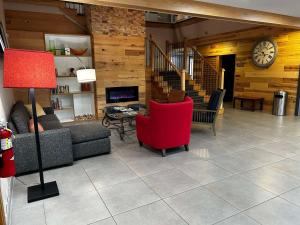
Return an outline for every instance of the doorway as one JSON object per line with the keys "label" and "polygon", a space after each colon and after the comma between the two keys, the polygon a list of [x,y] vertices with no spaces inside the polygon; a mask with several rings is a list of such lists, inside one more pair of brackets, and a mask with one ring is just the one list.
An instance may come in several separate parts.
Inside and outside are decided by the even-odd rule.
{"label": "doorway", "polygon": [[226,89],[226,93],[224,97],[224,102],[232,102],[234,93],[234,85],[235,71],[235,67],[236,55],[232,54],[233,55],[225,55],[221,56],[221,67],[225,69],[224,80],[224,89]]}

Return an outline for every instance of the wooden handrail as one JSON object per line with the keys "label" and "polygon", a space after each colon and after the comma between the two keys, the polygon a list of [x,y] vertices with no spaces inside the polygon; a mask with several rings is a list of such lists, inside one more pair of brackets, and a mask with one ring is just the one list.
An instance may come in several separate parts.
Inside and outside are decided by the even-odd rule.
{"label": "wooden handrail", "polygon": [[156,42],[151,39],[150,38],[150,43],[154,45],[159,51],[163,56],[165,59],[176,72],[181,78],[182,73],[181,75],[181,73],[177,68],[172,62],[169,58],[163,51],[156,43]]}
{"label": "wooden handrail", "polygon": [[216,69],[216,68],[211,65],[208,61],[197,49],[197,48],[194,47],[194,46],[190,48],[192,49],[192,50],[197,53],[200,57],[206,64],[210,66],[210,68],[214,70],[218,75],[219,73]]}

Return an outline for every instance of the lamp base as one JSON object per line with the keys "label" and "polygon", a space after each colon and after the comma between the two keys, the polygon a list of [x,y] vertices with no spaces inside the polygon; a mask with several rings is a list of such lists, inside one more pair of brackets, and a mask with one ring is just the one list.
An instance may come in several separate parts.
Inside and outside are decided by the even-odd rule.
{"label": "lamp base", "polygon": [[54,182],[45,183],[44,185],[44,189],[43,190],[41,184],[37,185],[28,187],[28,203],[41,200],[48,198],[54,197],[59,195],[59,192],[56,181],[52,181]]}

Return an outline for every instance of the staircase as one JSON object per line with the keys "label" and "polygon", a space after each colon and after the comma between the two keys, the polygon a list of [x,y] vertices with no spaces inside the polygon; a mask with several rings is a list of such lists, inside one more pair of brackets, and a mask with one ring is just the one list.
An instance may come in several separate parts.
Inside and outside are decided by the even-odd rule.
{"label": "staircase", "polygon": [[[152,98],[155,99],[165,100],[172,89],[173,90],[184,90],[188,96],[190,96],[194,101],[194,108],[196,109],[203,105],[205,97],[209,94],[204,88],[205,86],[211,89],[217,89],[218,85],[216,81],[218,80],[219,74],[194,47],[188,47],[184,44],[178,43],[172,45],[168,43],[165,54],[160,47],[150,38],[147,42],[147,48],[150,53],[147,62],[148,67],[151,72],[152,82],[151,81]],[[192,63],[186,60],[193,58]],[[210,76],[215,79],[212,81],[210,80]],[[205,84],[213,84],[209,87]]]}

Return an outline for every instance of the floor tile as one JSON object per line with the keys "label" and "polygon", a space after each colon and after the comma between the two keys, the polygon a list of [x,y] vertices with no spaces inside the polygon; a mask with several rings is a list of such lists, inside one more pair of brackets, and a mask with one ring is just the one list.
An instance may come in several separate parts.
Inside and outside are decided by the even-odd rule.
{"label": "floor tile", "polygon": [[217,157],[211,160],[219,166],[232,172],[236,173],[245,171],[258,168],[281,160],[285,158],[282,157],[274,154],[257,148],[253,148],[248,150],[235,153],[228,155]]}
{"label": "floor tile", "polygon": [[116,225],[115,221],[111,218],[107,218],[109,219],[105,219],[94,223],[88,225]]}
{"label": "floor tile", "polygon": [[214,164],[207,161],[197,161],[199,162],[195,162],[183,164],[178,165],[177,168],[192,178],[196,180],[202,185],[204,185],[222,179],[231,175],[232,175],[232,173],[227,171],[222,168],[219,167]]}
{"label": "floor tile", "polygon": [[175,152],[177,153],[167,155],[166,160],[174,166],[176,166],[180,164],[190,163],[193,162],[197,162],[202,160],[198,155],[194,154],[193,154],[192,150],[191,152],[182,151],[180,152]]}
{"label": "floor tile", "polygon": [[300,218],[300,207],[298,207],[280,198],[275,198],[260,205],[250,209],[245,212],[245,214],[246,214],[260,223],[264,225],[295,225],[299,224]]}
{"label": "floor tile", "polygon": [[271,193],[256,185],[251,182],[244,179],[239,176],[232,176],[221,181],[206,185],[205,188],[214,193],[223,199],[227,201],[237,208],[241,210],[246,209],[263,202],[275,196]]}
{"label": "floor tile", "polygon": [[96,163],[92,165],[88,164],[89,165],[83,165],[87,174],[93,183],[98,189],[123,182],[133,179],[137,178],[137,176],[126,164],[115,158],[110,158],[104,157],[103,159],[97,160],[97,162]]}
{"label": "floor tile", "polygon": [[172,170],[162,171],[155,174],[144,177],[143,178],[144,181],[157,193],[163,198],[167,197],[189,190],[198,186],[199,186],[198,182],[177,169],[170,169]]}
{"label": "floor tile", "polygon": [[296,188],[292,190],[281,195],[279,196],[282,198],[299,206],[300,208],[300,187],[299,187],[297,188]]}
{"label": "floor tile", "polygon": [[173,165],[167,161],[165,157],[160,157],[162,158],[148,158],[140,160],[136,160],[134,161],[128,162],[128,166],[139,176],[144,176],[159,172],[160,171],[169,169],[173,168]]}
{"label": "floor tile", "polygon": [[271,192],[279,195],[280,194],[288,191],[296,187],[300,187],[300,180],[286,173],[280,170],[270,166],[266,166],[268,167],[265,167],[254,170],[241,174],[243,177],[249,180],[259,186]]}
{"label": "floor tile", "polygon": [[295,160],[290,159],[286,159],[279,162],[273,164],[272,167],[273,167],[282,171],[289,174],[289,175],[294,176],[298,178],[300,178],[300,162],[299,162]]}
{"label": "floor tile", "polygon": [[153,192],[141,179],[136,179],[121,183],[98,190],[105,203],[112,215],[115,215],[135,208],[151,203],[160,199],[160,197]]}
{"label": "floor tile", "polygon": [[300,154],[300,147],[291,143],[284,141],[279,141],[275,142],[269,143],[259,146],[262,148],[267,151],[280,155],[284,157],[291,157],[297,155],[295,154]]}
{"label": "floor tile", "polygon": [[43,204],[39,205],[37,205],[25,207],[18,209],[13,209],[12,218],[12,225],[46,225],[44,210]]}
{"label": "floor tile", "polygon": [[60,224],[69,225],[85,225],[91,223],[110,217],[110,215],[104,204],[96,191],[91,193],[84,193],[80,196],[71,196],[73,197],[66,196],[61,196],[45,200],[44,203],[46,215],[46,221],[47,225],[56,225]]}
{"label": "floor tile", "polygon": [[168,198],[166,201],[170,207],[171,207],[186,221],[191,225],[210,225],[215,223],[226,218],[235,214],[239,211],[228,203],[223,200],[212,193],[208,191],[201,188],[199,188]]}
{"label": "floor tile", "polygon": [[187,225],[187,224],[162,201],[159,201],[136,209],[122,214],[120,214],[114,217],[118,225]]}
{"label": "floor tile", "polygon": [[216,224],[214,225],[261,225],[258,223],[254,220],[247,216],[242,214],[238,214],[238,215],[233,216],[223,221]]}

